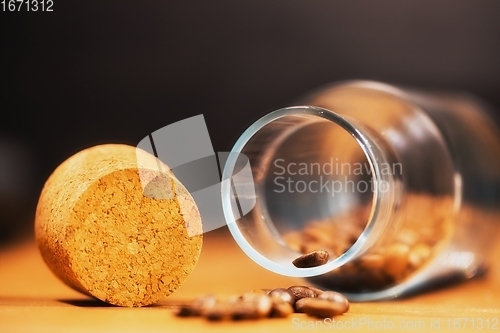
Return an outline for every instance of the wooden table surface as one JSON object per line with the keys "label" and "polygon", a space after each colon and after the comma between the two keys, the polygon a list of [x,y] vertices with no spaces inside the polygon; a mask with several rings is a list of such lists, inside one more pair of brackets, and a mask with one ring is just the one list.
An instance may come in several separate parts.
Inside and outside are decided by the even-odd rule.
{"label": "wooden table surface", "polygon": [[[193,273],[181,288],[165,300],[153,306],[141,308],[118,308],[86,297],[74,291],[55,278],[43,262],[34,242],[26,242],[0,251],[0,332],[12,333],[21,332],[93,332],[203,332],[207,331],[226,332],[262,332],[333,331],[427,332],[431,331],[456,332],[500,332],[500,262],[492,267],[485,277],[410,298],[387,302],[353,303],[349,312],[330,321],[317,320],[302,314],[295,314],[288,318],[237,322],[209,322],[201,318],[175,318],[173,309],[181,303],[204,293],[210,292],[223,296],[240,293],[259,288],[287,287],[296,284],[305,284],[304,280],[285,277],[270,273],[254,263],[242,253],[225,229],[205,235],[204,245],[199,263]],[[500,246],[493,249],[499,258]]]}

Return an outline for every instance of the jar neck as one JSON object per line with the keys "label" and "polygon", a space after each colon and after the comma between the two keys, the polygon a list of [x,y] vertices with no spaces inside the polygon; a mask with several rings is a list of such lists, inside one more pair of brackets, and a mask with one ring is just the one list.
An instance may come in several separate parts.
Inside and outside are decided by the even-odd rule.
{"label": "jar neck", "polygon": [[[392,215],[403,193],[401,175],[403,166],[399,163],[383,136],[371,131],[369,127],[357,120],[320,107],[300,106],[280,109],[261,118],[246,130],[234,146],[224,168],[222,186],[222,205],[229,229],[237,243],[248,256],[260,265],[271,271],[288,276],[307,277],[325,274],[365,253],[388,230]],[[330,259],[325,265],[308,268],[297,268],[291,262],[301,254],[283,238],[287,233],[302,227],[311,220],[319,220],[333,214],[342,217],[345,210],[350,212],[363,209],[367,211],[362,220],[364,227],[354,242],[344,253]],[[238,174],[237,161],[242,156],[246,157],[251,167],[255,191],[250,198],[237,189],[248,185],[248,177],[241,178]],[[247,212],[241,210],[241,206],[248,206],[249,201],[256,204]]]}

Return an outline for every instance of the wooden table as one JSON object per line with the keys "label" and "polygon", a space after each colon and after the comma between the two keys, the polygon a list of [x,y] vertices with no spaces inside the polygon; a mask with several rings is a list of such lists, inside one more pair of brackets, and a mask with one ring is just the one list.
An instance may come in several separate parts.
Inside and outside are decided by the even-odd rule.
{"label": "wooden table", "polygon": [[[352,304],[349,312],[333,321],[316,320],[303,314],[295,314],[285,319],[268,319],[239,322],[209,322],[201,318],[179,318],[174,316],[173,309],[181,303],[203,293],[211,292],[224,296],[260,288],[286,287],[295,284],[305,284],[303,280],[280,276],[269,272],[254,263],[241,252],[226,230],[206,234],[199,264],[182,288],[157,305],[143,308],[122,308],[110,306],[82,295],[74,291],[55,278],[45,265],[33,241],[23,243],[0,251],[0,332],[10,333],[23,332],[83,332],[87,333],[112,332],[242,332],[348,331],[412,332],[491,332],[500,331],[500,262],[491,268],[485,277],[436,291],[397,301]],[[500,254],[500,245],[494,249],[497,259]]]}

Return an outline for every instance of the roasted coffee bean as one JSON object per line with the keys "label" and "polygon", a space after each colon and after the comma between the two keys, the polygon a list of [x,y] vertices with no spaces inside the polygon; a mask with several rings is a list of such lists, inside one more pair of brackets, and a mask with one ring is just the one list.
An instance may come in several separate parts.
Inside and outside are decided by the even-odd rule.
{"label": "roasted coffee bean", "polygon": [[317,250],[300,256],[292,261],[293,265],[299,268],[307,268],[319,266],[323,265],[327,263],[329,258],[329,253],[326,251],[321,250]]}
{"label": "roasted coffee bean", "polygon": [[345,313],[345,305],[341,304],[324,299],[314,298],[304,298],[296,303],[297,308],[296,309],[309,315],[320,318],[327,318],[336,316]]}
{"label": "roasted coffee bean", "polygon": [[263,318],[269,316],[272,308],[272,301],[270,297],[266,295],[256,295],[255,299],[253,301],[255,305],[257,318]]}
{"label": "roasted coffee bean", "polygon": [[238,301],[232,304],[232,318],[236,320],[247,319],[254,319],[263,318],[269,316],[271,312],[272,306],[272,301],[270,297],[266,295],[251,293],[244,293]]}
{"label": "roasted coffee bean", "polygon": [[273,298],[279,298],[293,306],[295,303],[295,297],[288,289],[282,288],[278,288],[271,290],[268,295]]}
{"label": "roasted coffee bean", "polygon": [[217,297],[211,294],[207,294],[209,295],[204,295],[195,299],[192,303],[192,307],[200,314],[204,314],[202,313],[216,304],[217,300]]}
{"label": "roasted coffee bean", "polygon": [[[373,251],[326,274],[325,279],[316,281],[324,281],[325,285],[335,286],[340,289],[351,292],[378,291],[399,283],[418,270],[427,262],[432,255],[433,249],[451,229],[451,219],[447,218],[448,210],[435,210],[437,197],[417,196],[411,198],[420,209],[411,208],[411,212],[393,232],[382,235],[380,241]],[[307,221],[301,229],[291,231],[283,235],[283,239],[287,242],[290,248],[306,256],[310,253],[321,251],[328,252],[332,258],[338,257],[351,248],[365,229],[371,206],[367,205],[359,210],[353,210],[346,214]],[[301,265],[302,256],[297,267],[301,268],[314,267],[317,263]],[[423,215],[426,217],[426,224],[421,223]],[[433,211],[428,212],[427,207]]]}
{"label": "roasted coffee bean", "polygon": [[251,302],[240,300],[240,301],[233,304],[232,303],[231,312],[231,318],[235,320],[252,319],[256,319],[258,318],[257,311],[255,304]]}
{"label": "roasted coffee bean", "polygon": [[378,254],[367,254],[369,255],[365,255],[359,259],[359,264],[364,268],[371,270],[376,270],[381,269],[384,265],[384,259],[385,259],[382,255]]}
{"label": "roasted coffee bean", "polygon": [[295,298],[295,302],[303,298],[312,298],[317,296],[316,292],[312,289],[307,286],[292,286],[287,289],[292,293],[292,294]]}
{"label": "roasted coffee bean", "polygon": [[402,243],[412,246],[418,241],[419,237],[419,236],[415,231],[408,229],[404,229],[397,235],[396,239]]}
{"label": "roasted coffee bean", "polygon": [[395,243],[389,247],[385,254],[386,258],[384,266],[384,270],[386,274],[390,276],[396,280],[402,277],[406,269],[408,262],[408,256],[410,249],[408,245],[401,243]]}
{"label": "roasted coffee bean", "polygon": [[419,243],[412,248],[410,253],[409,254],[408,259],[409,263],[413,268],[417,268],[423,265],[426,260],[427,260],[431,253],[431,250],[429,246],[425,244],[421,243]]}
{"label": "roasted coffee bean", "polygon": [[199,315],[195,312],[190,304],[184,304],[186,305],[182,305],[176,313],[176,315],[180,317],[186,317],[195,316]]}
{"label": "roasted coffee bean", "polygon": [[295,313],[303,313],[303,307],[305,303],[311,297],[305,297],[296,301],[295,306],[294,304],[294,309]]}
{"label": "roasted coffee bean", "polygon": [[232,308],[229,302],[225,301],[218,300],[214,305],[206,309],[203,313],[204,317],[209,320],[212,321],[219,321],[232,316]]}
{"label": "roasted coffee bean", "polygon": [[324,292],[320,294],[317,298],[326,300],[339,304],[340,308],[341,309],[343,313],[348,311],[350,306],[349,302],[345,296],[337,292],[333,291],[324,291]]}
{"label": "roasted coffee bean", "polygon": [[281,298],[273,297],[272,298],[272,307],[270,315],[270,317],[273,317],[284,318],[288,316],[294,312],[294,307],[288,302],[283,301]]}

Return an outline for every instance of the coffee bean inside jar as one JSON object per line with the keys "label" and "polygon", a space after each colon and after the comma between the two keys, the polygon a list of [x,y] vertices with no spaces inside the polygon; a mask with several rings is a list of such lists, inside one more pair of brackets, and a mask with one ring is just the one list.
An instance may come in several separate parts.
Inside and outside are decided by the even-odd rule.
{"label": "coffee bean inside jar", "polygon": [[[424,223],[418,219],[418,214],[414,214],[416,218],[403,220],[405,227],[391,235],[385,235],[384,240],[367,253],[325,275],[311,278],[313,282],[347,292],[358,292],[382,290],[401,282],[418,270],[432,258],[433,249],[449,234],[450,227],[445,216],[435,212],[435,219]],[[316,220],[306,223],[302,229],[292,231],[284,234],[283,239],[289,247],[301,254],[296,260],[319,251],[326,251],[332,259],[339,257],[349,250],[358,239],[367,225],[359,219],[353,218],[352,214],[348,216],[329,219]],[[425,205],[426,197],[417,198],[413,200],[419,200],[421,205]]]}

